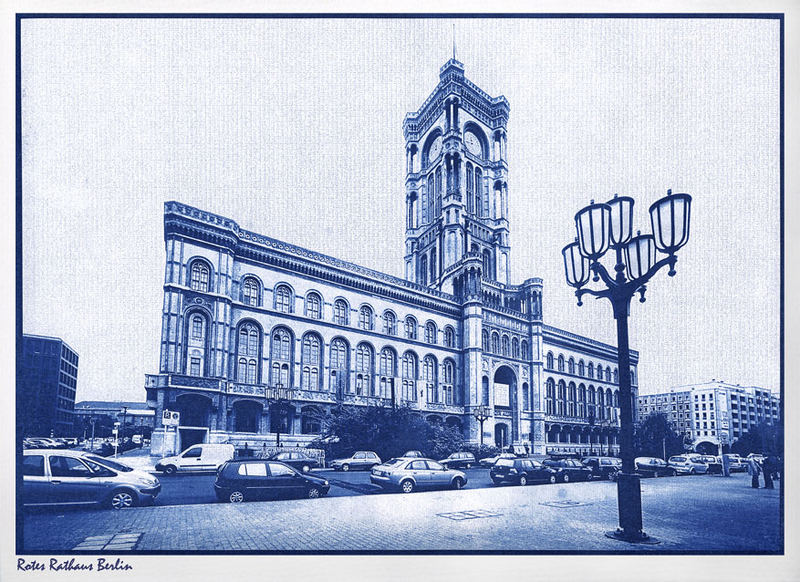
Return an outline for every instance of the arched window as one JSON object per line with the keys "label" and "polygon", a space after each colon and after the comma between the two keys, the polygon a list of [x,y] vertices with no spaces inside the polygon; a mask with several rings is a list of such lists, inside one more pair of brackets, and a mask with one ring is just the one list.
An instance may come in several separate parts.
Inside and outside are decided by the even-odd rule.
{"label": "arched window", "polygon": [[431,217],[431,221],[435,220],[441,212],[441,202],[443,194],[442,181],[442,171],[441,166],[438,166],[435,171],[436,180],[435,209],[434,208],[434,201],[433,196],[430,202],[432,208],[430,213]]}
{"label": "arched window", "polygon": [[555,415],[555,383],[552,378],[548,378],[546,382],[546,414],[551,415]]}
{"label": "arched window", "polygon": [[259,306],[261,302],[260,292],[261,290],[261,286],[258,280],[253,277],[245,277],[242,283],[242,302],[247,305],[255,306]]}
{"label": "arched window", "polygon": [[448,359],[443,362],[443,383],[444,401],[446,405],[460,404],[460,402],[454,402],[455,367],[452,361]]}
{"label": "arched window", "polygon": [[422,368],[422,380],[425,386],[427,398],[427,402],[432,403],[439,402],[437,386],[437,366],[435,358],[430,355],[424,357]]}
{"label": "arched window", "polygon": [[189,326],[187,333],[187,344],[186,374],[193,376],[201,376],[205,375],[208,320],[206,316],[198,312],[194,312],[189,314],[187,318]]}
{"label": "arched window", "polygon": [[373,311],[371,307],[367,305],[365,305],[360,308],[359,313],[359,328],[366,330],[373,330]]}
{"label": "arched window", "polygon": [[337,299],[334,303],[334,323],[338,325],[348,325],[349,321],[349,307],[346,301],[342,299]]}
{"label": "arched window", "polygon": [[392,399],[394,391],[394,378],[396,374],[396,358],[395,354],[390,348],[386,347],[381,350],[379,360],[379,396],[386,399]]}
{"label": "arched window", "polygon": [[480,167],[475,167],[475,212],[477,216],[485,216],[485,207],[482,203],[482,197],[483,186],[482,175],[482,171]]}
{"label": "arched window", "polygon": [[437,278],[437,270],[436,266],[437,264],[435,250],[432,250],[430,256],[430,280],[431,284],[434,284]]}
{"label": "arched window", "polygon": [[596,405],[596,394],[594,386],[590,385],[588,391],[588,395],[587,416],[590,418],[597,418],[595,407]]}
{"label": "arched window", "polygon": [[575,374],[575,363],[574,358],[570,357],[568,361],[568,373],[573,374]]}
{"label": "arched window", "polygon": [[509,336],[504,334],[502,337],[502,355],[504,356],[508,356],[510,351],[510,343]]}
{"label": "arched window", "polygon": [[428,321],[425,327],[425,339],[426,343],[433,344],[437,344],[437,330],[436,326],[434,322]]}
{"label": "arched window", "polygon": [[605,378],[607,382],[611,382],[612,380],[612,375],[611,368],[608,366],[606,366],[605,373]]}
{"label": "arched window", "polygon": [[429,206],[429,201],[433,195],[434,189],[434,178],[432,173],[428,177],[428,181],[427,190],[423,190],[422,195],[421,209],[422,215],[422,225],[426,224],[430,221]]}
{"label": "arched window", "polygon": [[566,401],[566,386],[563,380],[558,382],[558,395],[556,409],[556,413],[561,416],[565,415]]}
{"label": "arched window", "polygon": [[467,206],[468,204],[467,212],[471,214],[475,214],[474,199],[474,183],[473,166],[471,163],[467,162],[465,166],[466,170],[466,186]]}
{"label": "arched window", "polygon": [[588,369],[587,374],[588,378],[594,378],[594,367],[592,363],[590,362],[588,365]]}
{"label": "arched window", "polygon": [[482,405],[489,405],[490,396],[489,383],[488,377],[484,376],[482,378]]}
{"label": "arched window", "polygon": [[575,417],[576,413],[577,393],[576,387],[574,383],[570,382],[568,387],[567,402],[567,415],[571,417]]}
{"label": "arched window", "polygon": [[606,409],[606,418],[610,420],[614,420],[613,411],[613,393],[610,388],[606,390],[606,397],[605,401]]}
{"label": "arched window", "polygon": [[483,250],[482,264],[483,274],[486,278],[493,279],[495,278],[492,266],[492,261],[491,252],[487,249]]}
{"label": "arched window", "polygon": [[529,387],[527,383],[522,383],[522,390],[523,410],[530,410],[530,406]]}
{"label": "arched window", "polygon": [[500,354],[500,337],[497,332],[493,332],[491,336],[491,351],[496,354]]}
{"label": "arched window", "polygon": [[405,333],[407,338],[415,340],[417,339],[417,322],[415,318],[411,316],[407,316],[405,320]]}
{"label": "arched window", "polygon": [[603,369],[602,365],[598,363],[596,367],[596,378],[599,380],[603,380]]}
{"label": "arched window", "polygon": [[411,352],[405,352],[402,361],[402,376],[403,380],[402,389],[402,399],[405,401],[416,401],[416,389],[417,367],[417,358],[415,354]]}
{"label": "arched window", "polygon": [[490,350],[489,338],[489,334],[487,330],[483,330],[482,333],[482,348],[484,352],[489,352]]}
{"label": "arched window", "polygon": [[274,297],[274,308],[278,311],[284,313],[292,313],[292,291],[287,285],[278,285],[275,290]]}
{"label": "arched window", "polygon": [[357,346],[356,357],[356,394],[360,396],[367,396],[372,394],[372,382],[374,367],[373,349],[370,345],[362,343]]}
{"label": "arched window", "polygon": [[190,288],[195,291],[208,292],[210,291],[210,276],[211,270],[209,264],[202,260],[193,260],[190,266]]}
{"label": "arched window", "polygon": [[248,322],[239,325],[237,333],[237,369],[236,378],[239,383],[254,384],[259,383],[258,372],[260,357],[260,339],[261,333],[259,328],[252,323]]}
{"label": "arched window", "polygon": [[427,271],[428,271],[427,255],[422,255],[420,262],[420,279],[419,283],[422,285],[427,285],[428,280],[427,275],[428,275]]}
{"label": "arched window", "polygon": [[584,376],[585,374],[585,364],[583,360],[581,359],[578,364],[578,375],[580,376]]}
{"label": "arched window", "polygon": [[308,390],[316,391],[321,389],[322,349],[322,339],[316,334],[312,333],[308,333],[303,336],[302,349],[302,368],[301,385],[303,389]]}
{"label": "arched window", "polygon": [[554,369],[554,357],[552,352],[548,352],[547,356],[546,357],[546,368],[552,370]]}
{"label": "arched window", "polygon": [[396,317],[394,313],[390,311],[385,311],[383,315],[383,333],[388,335],[395,336],[397,333]]}
{"label": "arched window", "polygon": [[455,347],[455,332],[453,328],[449,326],[446,326],[444,332],[444,340],[445,346],[451,348]]}
{"label": "arched window", "polygon": [[619,391],[614,391],[613,396],[613,405],[615,408],[619,408],[620,404],[619,403]]}
{"label": "arched window", "polygon": [[512,356],[515,360],[520,358],[520,344],[518,338],[514,337],[512,341]]}
{"label": "arched window", "polygon": [[565,369],[565,363],[563,355],[559,355],[558,358],[558,371],[562,373]]}
{"label": "arched window", "polygon": [[524,359],[530,359],[530,355],[529,346],[527,340],[522,340],[521,345],[521,357]]}
{"label": "arched window", "polygon": [[613,381],[615,384],[619,384],[619,373],[617,368],[614,368],[613,375]]}
{"label": "arched window", "polygon": [[306,298],[306,316],[315,319],[322,319],[322,300],[320,295],[315,292],[310,292]]}
{"label": "arched window", "polygon": [[580,418],[586,418],[586,388],[584,384],[580,384],[578,390],[578,408],[577,413]]}
{"label": "arched window", "polygon": [[603,420],[606,418],[605,411],[606,413],[605,402],[605,396],[604,392],[602,388],[597,390],[597,417],[599,420]]}
{"label": "arched window", "polygon": [[289,331],[285,328],[277,328],[272,332],[271,339],[271,366],[270,383],[274,387],[279,384],[284,388],[291,388],[291,372],[293,364],[293,340]]}
{"label": "arched window", "polygon": [[336,338],[331,341],[330,348],[330,358],[329,363],[330,367],[331,381],[330,390],[340,397],[349,391],[349,348],[347,343],[341,338]]}

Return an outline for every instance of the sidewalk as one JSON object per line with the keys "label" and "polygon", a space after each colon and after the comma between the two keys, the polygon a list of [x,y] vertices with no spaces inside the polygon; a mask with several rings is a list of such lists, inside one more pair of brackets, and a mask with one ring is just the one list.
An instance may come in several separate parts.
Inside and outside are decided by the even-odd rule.
{"label": "sidewalk", "polygon": [[645,531],[663,542],[657,545],[632,545],[606,538],[603,533],[617,526],[616,483],[597,482],[380,495],[249,503],[143,507],[117,511],[97,510],[26,513],[24,521],[24,550],[38,552],[69,551],[89,537],[141,533],[133,551],[204,551],[326,552],[349,551],[526,551],[747,552],[781,552],[783,547],[779,511],[779,490],[749,489],[747,479],[739,475],[730,478],[707,476],[650,479],[641,481]]}

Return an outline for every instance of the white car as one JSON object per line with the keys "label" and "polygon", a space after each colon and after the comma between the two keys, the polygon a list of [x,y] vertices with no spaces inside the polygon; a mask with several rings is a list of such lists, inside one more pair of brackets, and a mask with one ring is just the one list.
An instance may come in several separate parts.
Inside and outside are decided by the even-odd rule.
{"label": "white car", "polygon": [[682,455],[669,457],[668,464],[669,466],[675,468],[676,471],[681,474],[704,474],[708,472],[708,465],[701,460],[698,456]]}

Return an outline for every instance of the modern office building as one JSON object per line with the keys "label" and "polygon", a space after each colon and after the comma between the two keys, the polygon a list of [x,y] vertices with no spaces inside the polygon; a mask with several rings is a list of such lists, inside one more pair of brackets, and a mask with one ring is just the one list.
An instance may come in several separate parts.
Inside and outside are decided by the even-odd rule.
{"label": "modern office building", "polygon": [[27,437],[71,436],[73,432],[73,410],[77,385],[79,355],[60,338],[23,334],[17,381],[17,425],[22,436]]}
{"label": "modern office building", "polygon": [[691,438],[694,449],[704,442],[716,448],[721,444],[731,444],[757,424],[763,423],[772,424],[780,420],[780,398],[767,390],[759,387],[735,385],[716,380],[710,382],[676,387],[669,392],[639,396],[639,412],[642,417],[657,412],[666,414],[677,430]]}
{"label": "modern office building", "polygon": [[[406,141],[405,214],[396,221],[406,234],[404,280],[243,229],[234,220],[176,202],[165,203],[164,226],[166,256],[159,374],[146,376],[147,402],[156,411],[153,449],[166,452],[201,442],[268,442],[307,443],[319,435],[326,410],[338,405],[408,406],[432,421],[458,427],[467,439],[505,446],[520,443],[535,452],[617,452],[619,392],[616,348],[545,324],[542,307],[543,280],[532,277],[517,285],[510,281],[510,262],[506,138],[509,105],[505,97],[492,97],[465,78],[463,64],[451,58],[441,69],[439,84],[417,112],[407,114],[403,126]],[[180,412],[178,429],[161,425],[164,410]],[[473,412],[480,406],[487,406],[491,416],[483,425],[483,436]],[[631,352],[633,385],[639,353]]]}
{"label": "modern office building", "polygon": [[145,402],[123,401],[82,401],[76,403],[74,407],[74,415],[76,427],[82,436],[85,429],[90,434],[91,419],[110,418],[112,422],[124,422],[128,428],[126,434],[134,434],[141,432],[141,428],[148,428],[148,433],[154,426],[154,412]]}

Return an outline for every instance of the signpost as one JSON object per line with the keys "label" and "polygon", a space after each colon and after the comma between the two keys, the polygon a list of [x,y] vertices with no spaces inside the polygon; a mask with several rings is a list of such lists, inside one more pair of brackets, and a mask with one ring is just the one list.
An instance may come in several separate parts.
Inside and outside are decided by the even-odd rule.
{"label": "signpost", "polygon": [[119,440],[118,436],[119,432],[120,422],[114,422],[114,428],[112,432],[114,439],[114,457],[117,458],[118,452],[118,448]]}

